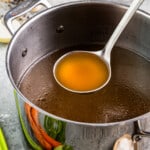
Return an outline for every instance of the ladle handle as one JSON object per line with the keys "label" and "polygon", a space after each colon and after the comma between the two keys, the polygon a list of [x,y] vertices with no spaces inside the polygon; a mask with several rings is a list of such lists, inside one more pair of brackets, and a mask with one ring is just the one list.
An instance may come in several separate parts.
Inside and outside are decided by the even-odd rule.
{"label": "ladle handle", "polygon": [[128,23],[129,22],[136,11],[143,2],[145,0],[133,0],[133,1],[123,17],[116,28],[106,44],[105,48],[104,49],[103,56],[104,56],[106,60],[110,61],[110,57],[112,49],[119,37],[127,25]]}
{"label": "ladle handle", "polygon": [[13,27],[12,25],[12,21],[18,17],[22,16],[27,13],[31,11],[34,8],[39,5],[42,5],[46,7],[47,8],[51,7],[51,6],[47,0],[29,0],[22,2],[22,3],[14,8],[8,12],[6,14],[4,17],[4,21],[8,29],[12,35],[16,32]]}

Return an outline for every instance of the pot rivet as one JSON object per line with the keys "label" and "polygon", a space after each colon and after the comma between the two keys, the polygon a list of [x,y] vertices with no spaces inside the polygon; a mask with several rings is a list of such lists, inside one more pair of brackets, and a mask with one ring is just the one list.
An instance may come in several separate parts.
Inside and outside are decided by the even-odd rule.
{"label": "pot rivet", "polygon": [[25,48],[22,52],[22,57],[25,57],[27,54],[27,48]]}
{"label": "pot rivet", "polygon": [[134,136],[133,137],[133,141],[137,142],[141,140],[141,139],[140,135],[136,135]]}
{"label": "pot rivet", "polygon": [[62,33],[64,31],[64,27],[65,26],[61,25],[57,27],[56,30],[57,33]]}

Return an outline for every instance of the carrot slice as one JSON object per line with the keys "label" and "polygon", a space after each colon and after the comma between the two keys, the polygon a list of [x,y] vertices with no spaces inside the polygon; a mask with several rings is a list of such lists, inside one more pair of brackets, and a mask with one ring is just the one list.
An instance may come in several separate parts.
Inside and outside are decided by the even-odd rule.
{"label": "carrot slice", "polygon": [[30,123],[30,125],[33,131],[35,136],[38,141],[44,148],[44,149],[48,150],[52,150],[52,145],[45,140],[42,135],[40,131],[36,125],[34,120],[33,119],[31,115],[31,112],[32,108],[29,104],[25,103],[25,109],[28,119]]}
{"label": "carrot slice", "polygon": [[49,142],[53,147],[57,147],[57,146],[61,145],[61,143],[57,141],[48,135],[46,132],[41,126],[38,119],[38,114],[39,114],[37,110],[33,108],[31,110],[31,115],[35,123],[43,136],[47,142]]}

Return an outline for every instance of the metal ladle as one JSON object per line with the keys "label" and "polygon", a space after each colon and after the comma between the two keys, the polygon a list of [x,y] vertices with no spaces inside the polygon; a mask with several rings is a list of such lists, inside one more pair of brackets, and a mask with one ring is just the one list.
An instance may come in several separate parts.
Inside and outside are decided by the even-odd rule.
{"label": "metal ladle", "polygon": [[[136,11],[142,3],[145,0],[133,0],[129,8],[124,15],[119,23],[111,36],[103,49],[96,51],[83,51],[81,50],[69,52],[61,56],[55,63],[53,69],[53,74],[55,79],[60,86],[69,91],[77,93],[87,93],[94,92],[101,89],[105,86],[106,86],[109,81],[111,77],[111,64],[110,66],[111,52],[113,47],[121,34],[127,25],[128,23],[131,19]],[[56,70],[57,66],[61,60],[65,59],[67,55],[74,54],[76,53],[85,53],[92,54],[96,55],[100,59],[104,61],[108,69],[108,77],[105,83],[101,85],[97,88],[90,90],[83,91],[73,90],[66,87],[61,83],[59,81],[56,76]]]}

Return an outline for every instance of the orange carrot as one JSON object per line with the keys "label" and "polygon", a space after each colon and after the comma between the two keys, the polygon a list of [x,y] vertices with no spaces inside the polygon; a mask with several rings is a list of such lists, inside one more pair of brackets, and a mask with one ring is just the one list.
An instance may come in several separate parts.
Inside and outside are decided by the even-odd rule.
{"label": "orange carrot", "polygon": [[48,135],[45,130],[41,127],[38,119],[38,114],[39,114],[37,110],[33,108],[32,107],[31,114],[31,115],[35,123],[38,127],[38,128],[45,139],[46,141],[50,143],[53,147],[57,147],[57,146],[61,145],[61,143],[57,141]]}
{"label": "orange carrot", "polygon": [[36,125],[31,115],[31,113],[32,107],[26,103],[25,104],[25,109],[28,119],[30,123],[30,125],[33,131],[35,136],[39,142],[44,148],[44,149],[48,150],[52,150],[52,145],[45,140],[42,135],[40,131]]}
{"label": "orange carrot", "polygon": [[50,143],[52,143],[50,144],[54,147],[58,147],[56,146],[63,145],[61,143],[55,140],[49,136],[48,135],[42,128],[40,130],[44,138],[46,138],[46,140]]}

